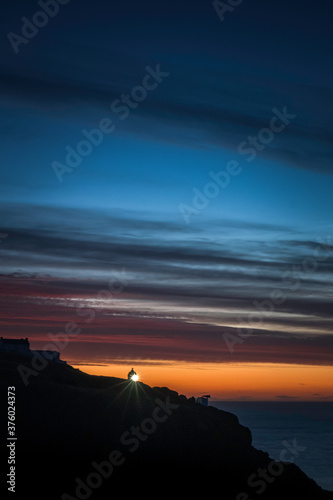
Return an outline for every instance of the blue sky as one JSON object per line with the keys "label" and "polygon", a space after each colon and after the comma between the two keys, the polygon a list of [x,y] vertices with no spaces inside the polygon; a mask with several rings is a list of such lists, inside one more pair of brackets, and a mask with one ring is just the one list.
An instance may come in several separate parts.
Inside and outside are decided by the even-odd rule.
{"label": "blue sky", "polygon": [[[162,315],[154,296],[168,303],[168,315],[178,320],[177,305],[187,321],[204,322],[232,329],[240,309],[250,312],[255,298],[263,300],[291,267],[312,256],[319,239],[331,248],[333,202],[332,191],[332,122],[331,7],[327,2],[318,7],[309,1],[263,3],[253,0],[245,0],[221,22],[210,1],[170,2],[164,5],[154,2],[69,2],[15,54],[7,33],[22,33],[22,15],[31,20],[40,7],[35,1],[8,3],[1,24],[1,166],[2,233],[9,235],[1,245],[1,272],[4,277],[18,272],[48,274],[56,279],[82,279],[82,289],[89,278],[101,283],[109,270],[126,268],[131,278],[131,304],[145,296],[151,310]],[[330,255],[313,274],[307,273],[302,277],[302,289],[292,293],[289,301],[265,329],[278,339],[286,330],[292,335],[308,322],[314,334],[331,334],[327,322],[331,297],[332,260]],[[75,150],[84,137],[82,131],[95,129],[105,117],[112,121],[116,129],[105,136],[72,172],[65,172],[60,183],[52,166],[53,162],[65,163],[68,145]],[[193,197],[211,181],[209,173],[223,171],[231,160],[238,162],[242,172],[186,222],[179,208],[182,204],[193,207]],[[149,67],[167,74],[124,120],[109,106],[142,83]],[[259,135],[265,138],[273,116],[286,110],[293,118],[257,151],[253,161],[239,151],[240,145]],[[218,312],[221,302],[228,302],[228,318]],[[195,296],[199,317],[188,305]],[[309,311],[309,297],[314,297],[313,310]]]}

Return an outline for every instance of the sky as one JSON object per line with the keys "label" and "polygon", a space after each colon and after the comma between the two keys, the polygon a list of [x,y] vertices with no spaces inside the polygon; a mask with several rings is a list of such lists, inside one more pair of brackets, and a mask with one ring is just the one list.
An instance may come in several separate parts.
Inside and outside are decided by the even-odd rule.
{"label": "sky", "polygon": [[188,396],[210,393],[214,399],[243,400],[333,400],[333,340],[332,321],[333,229],[332,104],[333,90],[331,17],[333,8],[328,2],[293,1],[263,2],[252,0],[217,2],[196,1],[142,2],[56,0],[38,1],[7,1],[0,25],[1,180],[0,279],[1,336],[13,338],[28,337],[34,350],[52,346],[72,365],[93,374],[125,377],[133,365],[147,384],[168,386]]}

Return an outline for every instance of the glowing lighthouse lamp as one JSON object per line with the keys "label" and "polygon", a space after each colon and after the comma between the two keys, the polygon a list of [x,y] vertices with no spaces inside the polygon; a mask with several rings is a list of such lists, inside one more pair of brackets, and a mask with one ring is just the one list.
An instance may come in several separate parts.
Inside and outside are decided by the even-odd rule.
{"label": "glowing lighthouse lamp", "polygon": [[130,380],[134,382],[137,382],[139,380],[139,376],[138,375],[134,370],[133,367],[132,369],[128,374],[128,380]]}

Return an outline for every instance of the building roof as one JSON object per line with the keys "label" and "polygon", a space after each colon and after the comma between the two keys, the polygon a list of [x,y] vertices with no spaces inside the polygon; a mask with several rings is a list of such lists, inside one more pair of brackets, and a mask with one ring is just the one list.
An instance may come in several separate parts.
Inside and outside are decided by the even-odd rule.
{"label": "building roof", "polygon": [[1,337],[0,339],[0,343],[8,345],[24,345],[29,344],[28,339],[29,338],[22,339],[24,338],[18,339],[10,339]]}

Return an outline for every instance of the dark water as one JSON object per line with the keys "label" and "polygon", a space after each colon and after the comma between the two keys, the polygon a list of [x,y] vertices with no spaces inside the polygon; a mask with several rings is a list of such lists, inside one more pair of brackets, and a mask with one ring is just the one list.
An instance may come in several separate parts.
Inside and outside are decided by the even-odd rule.
{"label": "dark water", "polygon": [[249,427],[252,433],[254,447],[267,452],[273,459],[280,460],[281,452],[285,460],[289,460],[289,457],[293,457],[296,464],[310,477],[316,481],[318,485],[327,490],[333,491],[333,402],[328,402],[210,402],[210,405],[235,414],[242,425]]}

